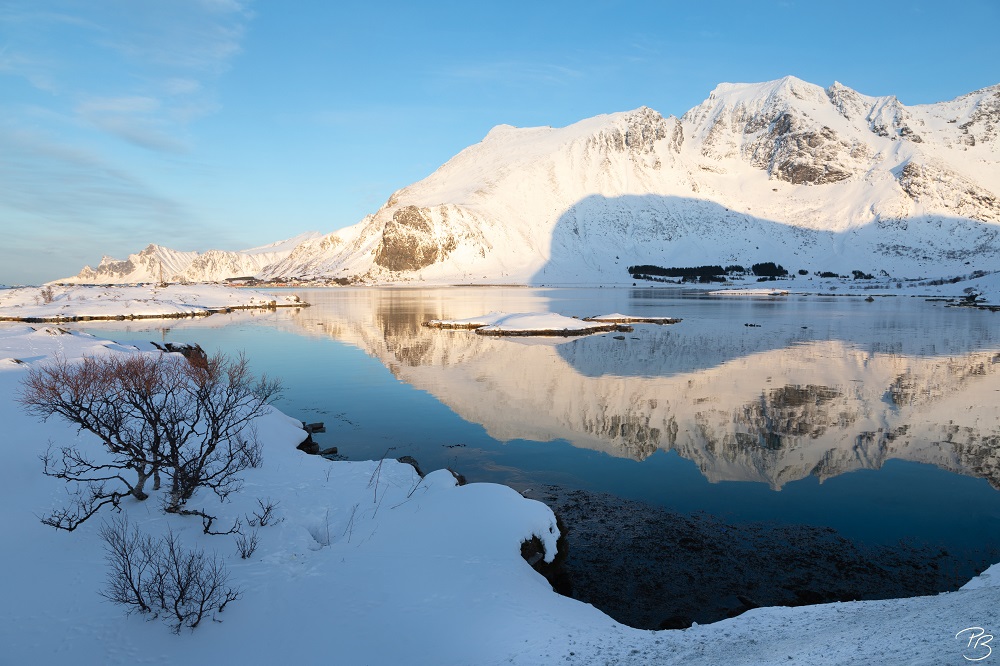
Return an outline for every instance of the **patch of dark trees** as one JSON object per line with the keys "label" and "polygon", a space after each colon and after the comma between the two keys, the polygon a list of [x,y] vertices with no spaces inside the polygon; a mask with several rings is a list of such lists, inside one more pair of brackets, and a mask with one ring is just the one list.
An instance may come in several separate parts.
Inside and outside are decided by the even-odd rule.
{"label": "patch of dark trees", "polygon": [[764,262],[751,265],[749,272],[743,265],[731,265],[724,267],[720,265],[709,265],[682,267],[665,267],[654,265],[641,265],[629,266],[627,270],[633,279],[639,279],[655,281],[694,282],[706,283],[715,282],[725,282],[731,277],[756,276],[760,279],[768,279],[788,276],[788,271],[781,266],[772,262]]}
{"label": "patch of dark trees", "polygon": [[[655,265],[639,265],[629,266],[627,270],[633,279],[666,282],[697,282],[701,283],[724,282],[732,278],[756,277],[758,281],[766,281],[789,277],[789,272],[781,265],[771,261],[752,264],[748,270],[742,265],[731,265],[724,267],[720,265],[709,265],[677,267],[679,266],[666,267]],[[873,274],[857,269],[851,271],[851,276],[823,270],[814,271],[813,275],[823,278],[830,278],[864,280],[872,280],[876,278]],[[800,268],[797,272],[799,276],[808,276],[810,271]],[[884,277],[890,277],[884,270],[878,272]],[[955,282],[964,278],[955,278]]]}

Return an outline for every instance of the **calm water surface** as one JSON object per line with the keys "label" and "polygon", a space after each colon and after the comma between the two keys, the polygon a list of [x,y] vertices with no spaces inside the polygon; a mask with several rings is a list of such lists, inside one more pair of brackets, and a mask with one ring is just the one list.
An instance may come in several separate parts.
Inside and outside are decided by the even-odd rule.
{"label": "calm water surface", "polygon": [[[672,289],[540,289],[490,288],[296,290],[313,307],[162,322],[88,323],[84,330],[113,339],[197,342],[209,351],[246,351],[255,371],[282,378],[286,391],[278,407],[305,422],[325,421],[327,432],[316,437],[321,446],[336,446],[350,459],[414,456],[425,470],[449,466],[473,481],[496,481],[521,488],[549,483],[610,493],[683,512],[706,511],[732,521],[766,521],[831,526],[850,538],[877,544],[909,539],[961,550],[1000,548],[1000,333],[1000,315],[907,298],[809,297],[759,298],[716,297]],[[674,326],[639,325],[620,340],[612,334],[565,340],[500,338],[421,327],[426,319],[476,316],[491,311],[549,312],[579,317],[617,312],[684,319]]]}

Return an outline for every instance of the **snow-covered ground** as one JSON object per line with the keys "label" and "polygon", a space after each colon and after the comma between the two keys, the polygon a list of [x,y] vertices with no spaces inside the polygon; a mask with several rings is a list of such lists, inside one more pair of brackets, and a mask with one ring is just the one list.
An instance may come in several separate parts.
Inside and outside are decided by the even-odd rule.
{"label": "snow-covered ground", "polygon": [[295,296],[278,296],[263,292],[218,285],[197,285],[141,286],[71,286],[49,285],[42,287],[22,287],[0,291],[0,320],[51,320],[81,318],[132,318],[197,316],[231,308],[256,308],[301,305]]}
{"label": "snow-covered ground", "polygon": [[171,526],[186,547],[201,546],[222,556],[243,594],[218,620],[174,636],[163,623],[128,615],[99,595],[105,576],[99,517],[70,534],[42,525],[37,518],[68,499],[63,482],[43,476],[38,456],[49,443],[91,445],[91,438],[58,421],[38,423],[15,402],[26,368],[60,357],[137,353],[133,348],[52,327],[0,324],[0,419],[5,426],[0,456],[0,523],[5,533],[0,555],[0,662],[13,664],[276,663],[405,664],[852,664],[865,663],[960,664],[977,657],[991,663],[988,636],[1000,628],[1000,564],[957,591],[932,597],[755,610],[733,619],[680,631],[641,631],[619,625],[594,608],[555,593],[519,556],[520,542],[534,534],[543,539],[551,556],[557,534],[550,509],[493,483],[458,486],[448,471],[433,472],[421,481],[410,466],[392,461],[336,462],[302,454],[293,447],[304,436],[296,422],[274,410],[256,422],[264,445],[263,467],[245,472],[246,488],[222,507],[197,496],[223,520],[246,516],[258,507],[258,499],[277,503],[278,523],[259,528],[260,546],[250,559],[240,559],[232,536],[204,536],[198,519],[164,515],[156,499],[124,503],[131,522],[145,531],[159,535]]}

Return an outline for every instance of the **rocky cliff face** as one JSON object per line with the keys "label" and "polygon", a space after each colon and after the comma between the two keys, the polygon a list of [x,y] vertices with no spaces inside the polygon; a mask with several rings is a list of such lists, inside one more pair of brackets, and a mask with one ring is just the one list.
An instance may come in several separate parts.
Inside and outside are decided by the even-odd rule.
{"label": "rocky cliff face", "polygon": [[[419,209],[415,206],[406,206],[396,210],[383,228],[381,242],[376,246],[375,264],[391,271],[416,271],[444,260],[456,246],[456,241],[453,235],[447,231],[438,234],[428,215],[429,211]],[[441,211],[444,223],[448,222],[446,211]]]}

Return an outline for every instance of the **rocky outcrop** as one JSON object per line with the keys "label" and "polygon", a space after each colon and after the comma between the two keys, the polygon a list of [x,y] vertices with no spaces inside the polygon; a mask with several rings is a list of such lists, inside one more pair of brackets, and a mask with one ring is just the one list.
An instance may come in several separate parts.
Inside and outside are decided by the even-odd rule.
{"label": "rocky outcrop", "polygon": [[898,181],[903,191],[915,201],[928,208],[945,210],[955,217],[964,217],[985,222],[1000,223],[1000,199],[993,193],[941,165],[928,161],[921,163],[910,161],[899,172]]}
{"label": "rocky outcrop", "polygon": [[437,236],[428,211],[411,205],[397,209],[384,227],[381,242],[376,250],[375,261],[377,265],[392,271],[416,271],[443,260],[456,246],[455,237],[447,233]]}
{"label": "rocky outcrop", "polygon": [[678,153],[683,142],[683,132],[677,119],[672,117],[667,119],[656,111],[647,107],[640,108],[625,114],[621,121],[595,134],[589,141],[590,146],[599,148],[606,151],[626,152],[634,154],[648,154],[653,152],[657,142],[667,139],[672,150]]}
{"label": "rocky outcrop", "polygon": [[[756,143],[752,152],[754,165],[766,169],[772,177],[794,184],[824,184],[837,182],[851,177],[856,172],[849,164],[849,158],[854,158],[854,150],[848,142],[841,140],[831,128],[824,126],[817,129],[805,127],[791,113],[785,113],[774,120],[764,138]],[[863,149],[859,151],[859,157],[864,155]]]}

